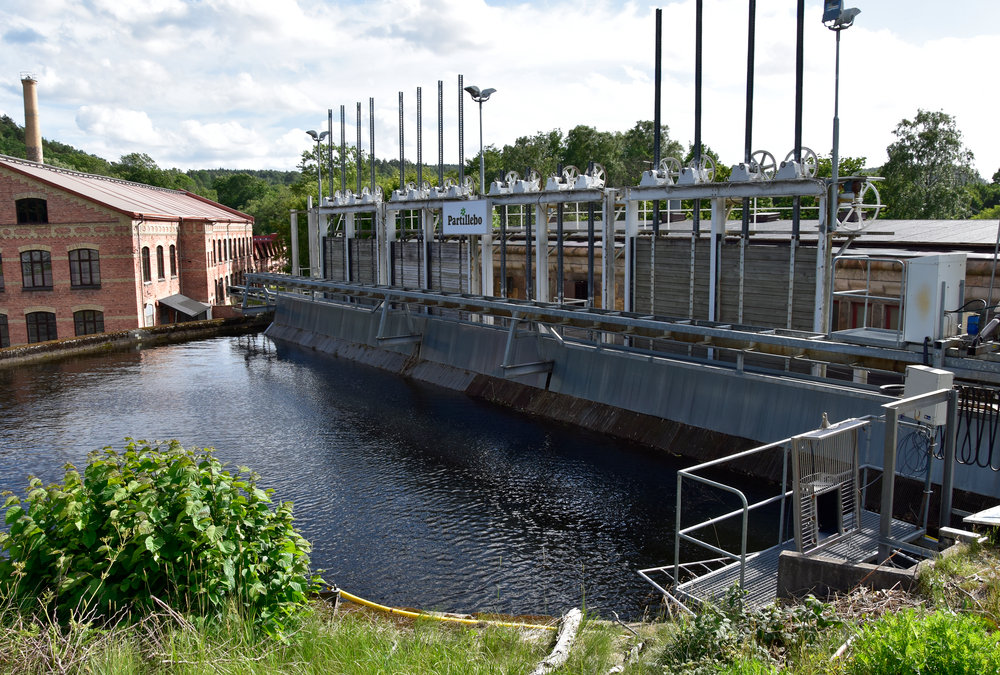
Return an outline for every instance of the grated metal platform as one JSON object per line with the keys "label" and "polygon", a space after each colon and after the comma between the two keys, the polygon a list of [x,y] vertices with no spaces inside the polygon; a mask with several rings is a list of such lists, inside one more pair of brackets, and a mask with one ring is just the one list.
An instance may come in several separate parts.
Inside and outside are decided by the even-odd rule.
{"label": "grated metal platform", "polygon": [[[794,539],[781,544],[747,556],[744,584],[748,603],[754,607],[763,607],[776,599],[778,558],[782,550],[795,550]],[[868,511],[861,511],[861,528],[825,545],[821,543],[815,554],[856,562],[864,562],[877,554],[878,544],[879,514]],[[740,565],[736,562],[679,585],[676,590],[678,595],[704,600],[720,597],[733,585],[739,581]],[[922,534],[922,530],[916,525],[893,519],[891,534],[892,538],[899,541],[911,541]],[[673,566],[659,568],[666,573],[672,573]]]}

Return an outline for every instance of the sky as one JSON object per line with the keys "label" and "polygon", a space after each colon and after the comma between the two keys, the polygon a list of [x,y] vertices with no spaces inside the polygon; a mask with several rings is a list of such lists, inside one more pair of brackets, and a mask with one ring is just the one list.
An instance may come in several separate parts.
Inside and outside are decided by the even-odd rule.
{"label": "sky", "polygon": [[[437,164],[437,86],[444,82],[444,162],[458,162],[458,80],[498,90],[483,106],[483,142],[499,147],[538,132],[587,125],[602,131],[626,131],[639,120],[653,119],[655,8],[663,8],[662,117],[673,138],[687,145],[694,137],[695,0],[662,0],[658,3],[618,0],[534,1],[480,0],[6,0],[0,4],[0,112],[24,124],[21,75],[28,72],[37,79],[42,135],[111,160],[132,152],[149,154],[161,168],[293,169],[312,142],[304,131],[327,128],[327,110],[334,109],[334,141],[340,143],[340,106],[345,106],[348,146],[356,142],[356,103],[362,102],[363,150],[368,151],[369,98],[375,99],[375,155],[386,159],[399,158],[399,92],[404,94],[404,151],[408,161],[417,159],[417,87],[422,89],[423,162]],[[992,127],[1000,97],[993,75],[996,48],[1000,43],[1000,4],[995,0],[846,0],[862,10],[853,27],[841,33],[840,155],[867,158],[866,167],[880,167],[897,124],[924,109],[952,114],[980,173],[988,180],[1000,167],[1000,148]],[[704,40],[702,140],[728,165],[743,160],[748,0],[704,0]],[[794,145],[796,0],[757,0],[753,148],[769,150],[780,162]],[[835,35],[821,24],[822,1],[805,2],[803,144],[823,156],[831,152],[834,100]],[[465,159],[479,152],[479,110],[465,95]]]}

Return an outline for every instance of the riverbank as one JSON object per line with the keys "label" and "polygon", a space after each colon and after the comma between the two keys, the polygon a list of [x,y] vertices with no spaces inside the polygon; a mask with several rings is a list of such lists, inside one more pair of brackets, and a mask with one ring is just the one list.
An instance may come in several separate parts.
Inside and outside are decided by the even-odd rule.
{"label": "riverbank", "polygon": [[[857,590],[828,604],[812,601],[754,612],[739,605],[737,593],[693,617],[664,618],[625,625],[587,615],[565,664],[553,673],[850,673],[993,673],[1000,664],[996,626],[1000,616],[1000,551],[995,540],[985,545],[968,546],[928,567],[915,592]],[[231,618],[213,626],[167,610],[136,622],[108,625],[86,615],[67,627],[53,625],[46,617],[17,615],[0,605],[0,667],[4,672],[243,673],[528,673],[549,654],[557,638],[553,631],[516,629],[482,624],[469,626],[391,616],[344,602],[337,608],[324,601],[315,601],[301,614],[298,628],[285,642],[260,638],[247,622]]]}
{"label": "riverbank", "polygon": [[164,345],[221,336],[233,336],[263,331],[270,323],[274,313],[262,314],[161,325],[152,327],[66,338],[27,345],[17,345],[0,349],[0,368],[18,366],[26,364],[59,359],[77,355]]}

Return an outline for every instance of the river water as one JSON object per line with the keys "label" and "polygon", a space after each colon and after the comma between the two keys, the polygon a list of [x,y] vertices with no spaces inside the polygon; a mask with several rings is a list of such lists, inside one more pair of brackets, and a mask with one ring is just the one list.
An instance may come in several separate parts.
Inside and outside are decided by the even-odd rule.
{"label": "river water", "polygon": [[[185,446],[215,446],[218,458],[234,467],[246,465],[261,474],[261,486],[274,488],[276,499],[293,501],[296,524],[313,545],[312,562],[328,580],[353,593],[386,604],[450,611],[558,614],[580,604],[606,617],[612,610],[634,619],[659,600],[635,570],[672,562],[676,470],[692,462],[556,423],[531,419],[457,393],[295,347],[281,346],[260,335],[216,339],[0,370],[0,489],[22,493],[29,473],[48,481],[61,480],[63,464],[85,465],[87,451],[110,445],[121,447],[125,437],[180,440]],[[719,508],[710,495],[686,490],[685,509]]]}

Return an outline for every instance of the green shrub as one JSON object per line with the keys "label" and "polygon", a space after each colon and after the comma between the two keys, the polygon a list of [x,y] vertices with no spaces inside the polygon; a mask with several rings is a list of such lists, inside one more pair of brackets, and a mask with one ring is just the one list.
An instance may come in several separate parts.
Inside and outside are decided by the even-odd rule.
{"label": "green shrub", "polygon": [[989,623],[976,616],[939,611],[924,616],[913,610],[906,610],[893,614],[888,614],[863,628],[853,645],[853,655],[848,664],[848,672],[862,674],[890,674],[919,673],[923,674],[976,675],[1000,672],[1000,634],[989,631]]}
{"label": "green shrub", "polygon": [[744,673],[771,672],[781,661],[784,654],[790,649],[815,644],[824,630],[840,624],[827,605],[809,595],[802,604],[785,607],[772,605],[759,609],[750,608],[745,601],[746,593],[734,585],[718,602],[703,605],[696,616],[683,621],[663,652],[662,664],[668,672],[706,673],[725,672]]}
{"label": "green shrub", "polygon": [[184,450],[177,441],[153,443],[129,439],[121,454],[110,447],[92,452],[82,477],[72,465],[66,465],[64,482],[43,487],[39,479],[31,477],[24,502],[7,491],[6,508],[10,534],[0,533],[0,549],[10,557],[0,557],[0,593],[22,603],[37,597],[62,618],[83,610],[107,615],[158,610],[154,597],[184,612],[214,618],[236,610],[272,634],[281,634],[290,615],[322,581],[309,573],[309,543],[294,530],[290,502],[271,509],[270,491],[257,488],[258,476],[242,466],[235,476],[226,471],[210,450]]}

